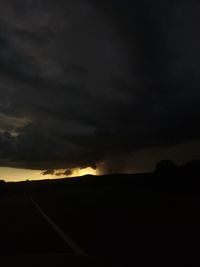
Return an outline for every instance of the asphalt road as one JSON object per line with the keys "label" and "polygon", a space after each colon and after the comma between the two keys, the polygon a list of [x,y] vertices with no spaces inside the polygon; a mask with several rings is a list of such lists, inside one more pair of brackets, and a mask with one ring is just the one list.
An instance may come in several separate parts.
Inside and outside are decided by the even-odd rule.
{"label": "asphalt road", "polygon": [[37,202],[47,213],[66,233],[70,233],[71,237],[90,255],[102,260],[104,266],[114,267],[119,266],[127,267],[140,266],[184,266],[182,265],[192,266],[194,262],[199,264],[200,215],[199,211],[200,203],[199,197],[191,196],[174,195],[144,191],[139,191],[129,188],[110,188],[90,188],[71,190],[62,190],[58,192],[52,191],[52,193],[34,196]]}
{"label": "asphalt road", "polygon": [[[35,205],[30,196],[19,196],[0,200],[0,266],[19,266],[38,267],[42,266],[55,267],[64,266],[73,267],[92,266],[117,267],[148,266],[152,263],[156,266],[178,266],[182,265],[193,266],[194,262],[199,263],[200,215],[199,211],[200,203],[200,198],[196,196],[184,196],[146,192],[134,192],[128,189],[124,190],[104,189],[77,189],[64,189],[43,194],[33,194]],[[89,255],[88,257],[79,256],[68,244],[69,238]],[[51,220],[52,224],[47,218]]]}
{"label": "asphalt road", "polygon": [[2,266],[56,266],[81,266],[88,266],[84,257],[79,257],[67,244],[52,227],[46,219],[42,215],[35,206],[31,200],[30,196],[18,196],[0,200],[0,257]]}

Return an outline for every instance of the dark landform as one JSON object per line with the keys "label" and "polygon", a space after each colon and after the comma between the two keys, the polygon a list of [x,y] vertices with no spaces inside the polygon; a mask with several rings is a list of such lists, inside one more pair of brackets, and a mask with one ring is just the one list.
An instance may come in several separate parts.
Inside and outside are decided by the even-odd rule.
{"label": "dark landform", "polygon": [[[51,180],[15,182],[0,181],[0,213],[1,217],[0,224],[0,257],[8,263],[1,266],[151,266],[193,266],[200,263],[199,252],[200,228],[200,161],[195,160],[179,167],[170,161],[163,161],[158,163],[153,173],[139,174],[121,174],[98,176],[87,175],[82,177]],[[42,210],[68,235],[86,252],[87,257],[78,257],[72,250],[57,234],[45,220],[31,202],[32,197]],[[12,255],[12,259],[8,255]]]}

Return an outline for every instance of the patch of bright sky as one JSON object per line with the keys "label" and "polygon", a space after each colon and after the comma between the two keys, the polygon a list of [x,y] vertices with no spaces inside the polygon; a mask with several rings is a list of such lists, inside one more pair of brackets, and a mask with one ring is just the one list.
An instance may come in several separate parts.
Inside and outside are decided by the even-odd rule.
{"label": "patch of bright sky", "polygon": [[97,175],[97,170],[94,169],[90,167],[82,169],[76,168],[77,169],[73,169],[73,174],[68,176],[64,175],[59,176],[53,175],[42,175],[42,170],[36,170],[20,169],[16,168],[0,167],[0,180],[11,181],[19,181],[32,180],[51,179],[55,179],[69,177],[81,176],[89,174],[96,175]]}

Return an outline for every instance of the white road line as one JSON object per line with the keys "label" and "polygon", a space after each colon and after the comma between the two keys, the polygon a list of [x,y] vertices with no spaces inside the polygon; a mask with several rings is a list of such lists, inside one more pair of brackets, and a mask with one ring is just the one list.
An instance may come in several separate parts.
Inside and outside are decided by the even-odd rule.
{"label": "white road line", "polygon": [[72,239],[57,225],[52,221],[49,217],[38,205],[33,199],[32,196],[30,198],[32,202],[36,208],[45,219],[57,233],[67,244],[77,255],[82,256],[87,256],[87,255]]}

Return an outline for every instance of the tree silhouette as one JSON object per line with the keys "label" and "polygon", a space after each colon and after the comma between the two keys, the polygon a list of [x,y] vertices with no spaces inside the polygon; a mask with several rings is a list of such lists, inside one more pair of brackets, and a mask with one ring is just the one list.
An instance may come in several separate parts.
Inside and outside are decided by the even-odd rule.
{"label": "tree silhouette", "polygon": [[163,160],[159,162],[158,162],[156,166],[155,173],[167,174],[172,173],[178,170],[178,167],[173,161],[169,160]]}

